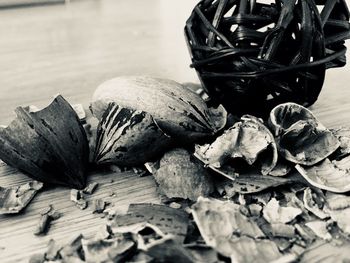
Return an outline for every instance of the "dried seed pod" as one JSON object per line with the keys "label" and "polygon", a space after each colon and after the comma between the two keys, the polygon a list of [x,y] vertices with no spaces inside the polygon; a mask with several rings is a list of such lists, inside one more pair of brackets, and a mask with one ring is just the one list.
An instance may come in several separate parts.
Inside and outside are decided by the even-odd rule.
{"label": "dried seed pod", "polygon": [[163,132],[157,125],[150,114],[139,110],[133,110],[121,107],[115,103],[110,103],[107,109],[104,113],[98,127],[94,159],[97,164],[102,164],[111,163],[126,166],[134,166],[143,164],[164,152],[170,144],[172,140],[167,136]]}
{"label": "dried seed pod", "polygon": [[270,112],[269,125],[273,132],[278,145],[280,154],[286,159],[291,162],[306,165],[314,165],[327,157],[335,151],[336,151],[340,144],[337,138],[318,121],[312,113],[312,112],[300,105],[293,103],[285,103],[277,106]]}
{"label": "dried seed pod", "polygon": [[[213,134],[224,126],[226,122],[226,112],[223,107],[219,107],[212,118],[210,111],[200,96],[176,82],[171,80],[147,77],[143,76],[130,76],[126,77],[120,77],[109,80],[103,83],[98,87],[93,96],[91,106],[94,115],[100,120],[108,107],[108,103],[113,102],[123,107],[146,112],[152,116],[159,126],[164,132],[172,137],[180,139],[183,141],[193,141]],[[217,120],[218,116],[222,116],[221,120]],[[221,112],[220,115],[217,111]]]}
{"label": "dried seed pod", "polygon": [[226,165],[233,159],[238,158],[242,158],[250,165],[260,163],[261,169],[261,173],[266,175],[274,168],[277,162],[277,146],[271,133],[263,123],[263,122],[255,117],[248,115],[241,117],[241,121],[235,123],[232,127],[225,131],[223,135],[219,136],[213,143],[209,145],[197,146],[196,153],[195,155],[206,164],[215,170],[229,170]]}
{"label": "dried seed pod", "polygon": [[83,188],[85,184],[85,172],[87,165],[89,152],[88,143],[84,129],[80,123],[77,115],[69,104],[63,97],[59,95],[53,101],[50,105],[40,111],[32,112],[25,111],[21,106],[16,109],[17,118],[6,128],[0,128],[0,157],[3,161],[12,166],[21,170],[34,179],[44,182],[69,186],[79,189]]}

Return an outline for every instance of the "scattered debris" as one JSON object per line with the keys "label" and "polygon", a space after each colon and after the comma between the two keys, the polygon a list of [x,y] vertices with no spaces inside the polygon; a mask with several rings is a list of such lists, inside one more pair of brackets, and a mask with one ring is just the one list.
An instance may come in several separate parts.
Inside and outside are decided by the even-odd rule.
{"label": "scattered debris", "polygon": [[83,210],[87,208],[88,204],[87,200],[84,199],[83,191],[75,189],[71,189],[70,196],[70,200],[75,203],[75,204],[79,209]]}
{"label": "scattered debris", "polygon": [[34,232],[35,235],[42,235],[47,233],[50,227],[51,222],[60,218],[61,216],[61,214],[54,209],[52,205],[49,206],[49,207],[44,210],[40,213],[41,216],[37,226]]}
{"label": "scattered debris", "polygon": [[295,219],[296,217],[302,213],[302,210],[298,208],[292,207],[286,207],[280,206],[279,202],[274,198],[272,198],[266,205],[263,210],[263,215],[266,220],[270,223],[288,223]]}
{"label": "scattered debris", "polygon": [[90,195],[94,193],[97,188],[99,184],[96,182],[92,182],[88,184],[82,191],[83,193],[88,194]]}
{"label": "scattered debris", "polygon": [[305,223],[305,225],[311,229],[317,236],[325,240],[331,240],[332,238],[331,234],[328,232],[327,227],[327,223],[326,221],[316,220],[317,221],[313,221]]}
{"label": "scattered debris", "polygon": [[0,214],[11,214],[18,213],[27,206],[39,190],[43,187],[43,183],[36,181],[33,181],[17,186],[6,188],[0,187]]}
{"label": "scattered debris", "polygon": [[105,209],[107,204],[104,200],[100,199],[94,199],[92,205],[93,209],[93,213],[103,213],[103,212]]}
{"label": "scattered debris", "polygon": [[86,119],[86,113],[84,108],[82,104],[73,104],[71,105],[74,110],[77,114],[78,117],[80,121],[85,121]]}
{"label": "scattered debris", "polygon": [[323,208],[324,207],[319,207],[316,201],[314,200],[321,199],[320,197],[316,195],[312,192],[311,188],[307,187],[304,191],[303,199],[305,208],[319,218],[322,219],[328,218],[329,216],[327,213],[322,210]]}
{"label": "scattered debris", "polygon": [[200,196],[207,196],[214,191],[214,187],[212,179],[208,171],[196,159],[192,158],[190,154],[187,150],[178,148],[167,152],[160,161],[160,167],[153,175],[159,186],[161,192],[165,194],[169,198],[173,198],[177,197],[185,199],[189,199],[195,201]]}

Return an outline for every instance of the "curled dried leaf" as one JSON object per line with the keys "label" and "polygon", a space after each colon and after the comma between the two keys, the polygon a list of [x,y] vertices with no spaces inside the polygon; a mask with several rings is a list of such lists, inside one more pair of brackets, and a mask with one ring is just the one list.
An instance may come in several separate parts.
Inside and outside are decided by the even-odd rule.
{"label": "curled dried leaf", "polygon": [[175,149],[166,153],[160,161],[160,167],[153,176],[159,185],[161,192],[165,194],[169,198],[181,198],[195,200],[200,196],[207,196],[214,191],[214,187],[213,182],[209,173],[196,159],[192,158],[191,154],[186,149]]}
{"label": "curled dried leaf", "polygon": [[119,165],[130,166],[140,165],[162,154],[171,143],[171,139],[165,135],[155,122],[151,115],[145,112],[121,107],[114,103],[110,103],[102,117],[98,127],[94,159],[97,164],[102,164],[111,163]]}
{"label": "curled dried leaf", "polygon": [[86,178],[85,173],[89,156],[89,147],[85,132],[76,114],[70,105],[63,97],[59,95],[53,101],[50,105],[40,111],[32,112],[25,111],[21,106],[16,109],[17,118],[12,121],[8,127],[4,128],[0,128],[0,158],[8,164],[23,171],[35,180],[54,184],[58,184],[72,187],[80,189],[84,187]]}
{"label": "curled dried leaf", "polygon": [[333,157],[337,159],[342,158],[350,154],[350,127],[341,127],[339,128],[331,129],[331,132],[336,136],[340,143],[340,145],[339,149],[335,152]]}
{"label": "curled dried leaf", "polygon": [[312,185],[319,188],[333,192],[338,193],[344,193],[350,191],[350,156],[348,156],[339,161],[330,161],[328,158],[319,163],[315,165],[310,167],[308,166],[296,165],[296,168],[301,175]]}
{"label": "curled dried leaf", "polygon": [[314,198],[318,198],[313,192],[311,188],[309,188],[309,187],[304,190],[303,200],[305,208],[316,216],[321,219],[324,219],[330,216],[325,212],[321,209],[324,207],[319,207],[317,203],[318,202],[315,202]]}
{"label": "curled dried leaf", "polygon": [[43,187],[43,183],[36,181],[32,181],[18,186],[6,188],[0,187],[0,214],[8,214],[17,213],[26,207],[39,190]]}
{"label": "curled dried leaf", "polygon": [[271,133],[260,120],[252,116],[245,115],[222,135],[217,138],[213,143],[209,145],[197,146],[195,155],[208,166],[216,170],[227,169],[225,170],[230,170],[228,167],[231,160],[238,158],[245,160],[250,165],[259,163],[262,174],[269,174],[275,166],[277,162],[277,148],[273,137]]}
{"label": "curled dried leaf", "polygon": [[313,165],[328,157],[330,155],[337,150],[340,144],[337,138],[319,122],[309,110],[302,106],[294,103],[285,103],[277,106],[271,111],[269,119],[269,125],[275,135],[280,154],[286,159],[294,163],[306,165]]}

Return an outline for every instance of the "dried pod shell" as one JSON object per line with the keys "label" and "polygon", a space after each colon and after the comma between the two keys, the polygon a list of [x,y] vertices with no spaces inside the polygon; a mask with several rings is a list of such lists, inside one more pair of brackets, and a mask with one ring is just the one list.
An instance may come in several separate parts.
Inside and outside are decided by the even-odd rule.
{"label": "dried pod shell", "polygon": [[141,165],[164,152],[171,142],[170,138],[164,134],[154,121],[151,115],[145,112],[138,110],[133,110],[128,108],[124,108],[114,103],[110,103],[107,109],[104,113],[97,129],[97,135],[94,160],[97,164],[113,163],[118,165],[129,166]]}
{"label": "dried pod shell", "polygon": [[17,118],[12,121],[8,127],[4,128],[0,128],[0,158],[8,164],[26,173],[31,177],[39,181],[55,184],[65,185],[73,188],[82,189],[85,185],[85,171],[87,166],[89,150],[88,143],[84,129],[79,120],[77,115],[69,104],[63,97],[59,95],[53,101],[50,105],[40,111],[32,112],[25,111],[21,106],[16,109]]}
{"label": "dried pod shell", "polygon": [[285,103],[277,106],[271,111],[269,121],[269,126],[273,132],[277,142],[280,154],[286,159],[294,163],[306,165],[313,165],[321,161],[337,150],[340,144],[337,138],[318,121],[312,113],[312,112],[300,105],[293,103]]}
{"label": "dried pod shell", "polygon": [[[127,77],[118,77],[107,81],[103,83],[98,87],[93,95],[91,106],[94,115],[100,119],[108,107],[108,103],[113,102],[123,107],[146,112],[152,116],[159,126],[164,132],[172,137],[187,141],[193,141],[213,134],[224,126],[226,122],[226,112],[223,107],[217,109],[222,112],[223,121],[219,121],[213,117],[205,103],[200,96],[176,82],[171,80],[155,78],[143,76],[129,76]],[[218,111],[213,114],[219,117]]]}
{"label": "dried pod shell", "polygon": [[272,134],[263,123],[262,121],[250,115],[246,115],[241,118],[241,121],[235,123],[232,127],[225,131],[223,135],[219,136],[213,143],[209,145],[197,146],[195,155],[206,164],[215,170],[227,170],[226,164],[231,160],[235,158],[242,158],[250,165],[256,164],[258,158],[261,168],[261,173],[266,175],[274,168],[277,162],[277,147]]}

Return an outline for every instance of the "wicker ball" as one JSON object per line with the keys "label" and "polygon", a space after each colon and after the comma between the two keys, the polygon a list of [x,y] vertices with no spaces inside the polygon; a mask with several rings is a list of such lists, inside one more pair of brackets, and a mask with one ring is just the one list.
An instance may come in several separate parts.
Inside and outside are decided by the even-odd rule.
{"label": "wicker ball", "polygon": [[334,67],[344,66],[346,62],[344,40],[350,37],[349,13],[345,0],[236,0],[202,0],[195,7],[185,26],[185,34],[192,60],[191,67],[195,68],[204,88],[209,94],[214,104],[222,103],[230,111],[236,113],[252,113],[260,116],[279,103],[290,101],[306,106],[312,105],[317,99],[323,85],[326,69]]}

